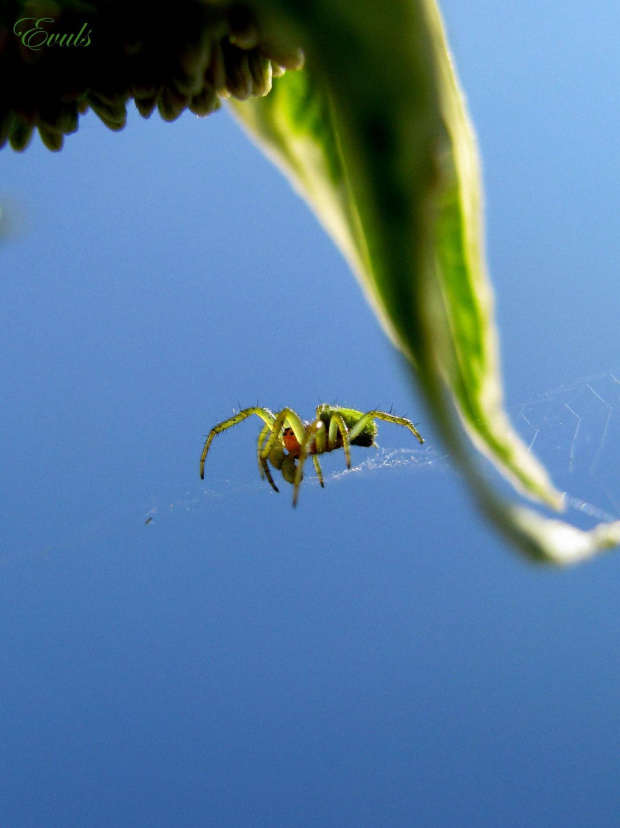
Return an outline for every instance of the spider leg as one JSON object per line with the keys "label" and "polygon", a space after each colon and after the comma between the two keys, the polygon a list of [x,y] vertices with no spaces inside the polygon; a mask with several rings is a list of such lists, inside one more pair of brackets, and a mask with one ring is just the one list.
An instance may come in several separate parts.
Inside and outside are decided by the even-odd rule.
{"label": "spider leg", "polygon": [[333,412],[331,416],[328,439],[328,444],[330,452],[336,447],[338,430],[340,433],[345,454],[347,468],[351,469],[350,439],[349,431],[342,415]]}
{"label": "spider leg", "polygon": [[329,450],[328,447],[328,435],[323,422],[320,418],[316,418],[307,428],[307,432],[314,434],[314,439],[309,444],[309,451],[314,447],[313,455],[322,454]]}
{"label": "spider leg", "polygon": [[303,475],[303,467],[308,456],[311,452],[312,447],[321,436],[325,441],[325,428],[322,420],[316,420],[306,428],[306,434],[304,439],[300,446],[300,450],[294,483],[293,502],[294,507],[297,503],[299,489]]}
{"label": "spider leg", "polygon": [[359,434],[360,434],[368,423],[373,419],[377,419],[405,427],[411,431],[421,445],[425,441],[417,430],[414,424],[406,418],[402,417],[398,417],[389,413],[377,410],[373,410],[363,415],[349,431],[349,438],[352,443]]}
{"label": "spider leg", "polygon": [[312,458],[315,470],[320,484],[323,489],[324,487],[324,480],[321,467],[318,458],[315,453]]}
{"label": "spider leg", "polygon": [[279,490],[275,484],[268,465],[268,460],[261,458],[261,451],[264,443],[271,428],[269,424],[266,424],[261,431],[258,438],[258,445],[257,452],[259,471],[261,479],[267,479],[272,488],[277,492],[279,492]]}
{"label": "spider leg", "polygon": [[204,471],[205,461],[211,444],[215,436],[221,432],[241,422],[250,416],[254,414],[260,417],[267,425],[271,425],[275,419],[273,413],[268,409],[260,407],[253,407],[240,411],[232,417],[215,426],[209,433],[204,446],[200,461],[200,477],[204,480]]}
{"label": "spider leg", "polygon": [[264,445],[261,452],[261,458],[265,459],[269,457],[270,452],[276,443],[280,438],[280,434],[286,422],[289,423],[300,445],[302,444],[306,436],[306,429],[303,423],[297,414],[291,408],[284,408],[275,416],[271,426],[271,433],[268,439]]}
{"label": "spider leg", "polygon": [[269,430],[269,426],[265,425],[261,430],[259,434],[257,445],[258,446],[257,451],[258,458],[259,472],[261,479],[265,478],[264,470],[264,466],[261,461],[260,453],[262,449],[262,445],[267,436]]}

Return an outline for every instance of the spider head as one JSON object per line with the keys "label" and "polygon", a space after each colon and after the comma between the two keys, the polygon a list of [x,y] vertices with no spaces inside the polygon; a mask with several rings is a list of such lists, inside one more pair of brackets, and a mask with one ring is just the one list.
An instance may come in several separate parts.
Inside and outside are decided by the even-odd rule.
{"label": "spider head", "polygon": [[283,432],[282,437],[282,442],[287,451],[291,456],[295,457],[299,456],[300,449],[300,445],[291,427],[286,427]]}

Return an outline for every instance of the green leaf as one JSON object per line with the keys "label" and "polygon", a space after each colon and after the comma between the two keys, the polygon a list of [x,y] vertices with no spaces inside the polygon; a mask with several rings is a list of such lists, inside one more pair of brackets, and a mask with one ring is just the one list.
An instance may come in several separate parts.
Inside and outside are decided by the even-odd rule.
{"label": "green leaf", "polygon": [[470,479],[474,495],[488,517],[530,558],[555,563],[574,563],[620,542],[620,522],[603,524],[588,532],[501,498],[483,473],[472,444],[524,495],[554,509],[562,508],[562,496],[552,485],[545,470],[515,434],[504,411],[497,336],[493,316],[493,292],[486,273],[481,215],[481,186],[476,144],[450,57],[438,9],[432,0],[393,0],[286,3],[282,0],[268,4],[280,29],[296,36],[307,54],[306,70],[279,78],[270,96],[232,105],[238,117],[311,205],[350,263],[388,335],[410,362],[446,443]]}

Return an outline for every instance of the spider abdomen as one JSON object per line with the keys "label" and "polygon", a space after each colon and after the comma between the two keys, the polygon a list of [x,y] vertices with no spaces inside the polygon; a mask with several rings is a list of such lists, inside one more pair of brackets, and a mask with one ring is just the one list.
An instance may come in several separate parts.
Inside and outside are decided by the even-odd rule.
{"label": "spider abdomen", "polygon": [[[339,415],[349,430],[364,416],[363,412],[352,409],[341,408],[334,406],[323,405],[317,411],[317,420],[323,424],[325,433],[329,433],[334,415]],[[349,444],[363,447],[372,447],[378,431],[376,423],[371,420],[358,435],[351,440]],[[301,447],[291,427],[286,427],[282,434],[282,441],[288,453],[294,457],[299,456]],[[319,447],[315,439],[309,447],[308,454],[312,455],[328,453],[343,448],[343,435],[339,434],[335,443],[330,446],[328,441]],[[311,424],[303,422],[307,426]]]}
{"label": "spider abdomen", "polygon": [[[333,415],[338,414],[343,419],[345,424],[349,430],[364,417],[364,412],[351,409],[334,406],[325,405],[318,408],[317,412],[318,416],[324,424],[327,431],[329,430]],[[355,445],[363,447],[368,447],[372,446],[377,435],[378,429],[374,420],[370,420],[359,434],[355,438],[351,440],[351,445]],[[337,447],[342,448],[342,441],[339,437],[339,443]]]}

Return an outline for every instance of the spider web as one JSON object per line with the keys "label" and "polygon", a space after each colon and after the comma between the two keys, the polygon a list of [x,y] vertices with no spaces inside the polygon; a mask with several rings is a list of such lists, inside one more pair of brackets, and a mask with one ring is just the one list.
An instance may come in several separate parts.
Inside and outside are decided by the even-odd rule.
{"label": "spider web", "polygon": [[[556,487],[565,493],[564,498],[573,521],[587,528],[597,522],[620,519],[620,370],[605,372],[586,379],[577,380],[510,409],[512,423],[524,442],[547,468]],[[353,457],[353,466],[349,471],[339,466],[333,471],[324,466],[325,481],[330,484],[346,480],[348,474],[365,475],[398,468],[417,473],[430,473],[446,468],[450,462],[449,454],[428,442],[423,446],[408,448],[383,447],[372,453],[364,452]],[[165,504],[159,504],[144,514],[147,522],[165,513],[191,511],[204,505],[206,499],[244,495],[267,485],[257,478],[212,478],[207,487],[200,485]],[[303,487],[319,485],[310,467],[304,478]]]}
{"label": "spider web", "polygon": [[[620,372],[608,371],[587,379],[578,380],[510,409],[512,423],[523,441],[548,470],[556,487],[564,493],[565,505],[584,519],[578,522],[587,526],[602,520],[607,521],[620,519]],[[328,479],[337,481],[349,474],[400,466],[432,470],[450,463],[450,457],[430,446],[411,449],[383,449],[350,470],[336,472]]]}
{"label": "spider web", "polygon": [[547,468],[556,486],[565,493],[566,504],[583,515],[597,520],[618,520],[620,516],[620,372],[609,371],[590,378],[576,381],[523,404],[512,412],[514,425],[524,441]]}

